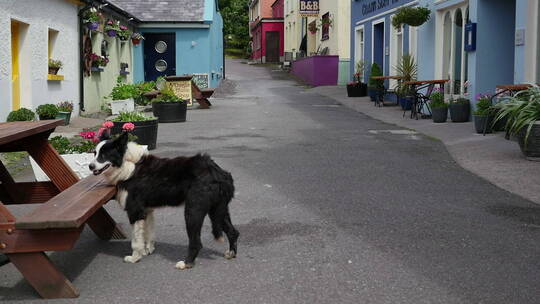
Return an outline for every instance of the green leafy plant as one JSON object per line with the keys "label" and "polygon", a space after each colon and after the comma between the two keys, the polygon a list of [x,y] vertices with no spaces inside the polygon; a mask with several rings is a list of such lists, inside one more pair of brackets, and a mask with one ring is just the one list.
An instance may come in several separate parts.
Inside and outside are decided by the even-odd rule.
{"label": "green leafy plant", "polygon": [[53,104],[45,104],[37,107],[36,112],[40,118],[41,119],[55,119],[59,111],[57,106]]}
{"label": "green leafy plant", "polygon": [[414,59],[411,55],[407,54],[402,56],[397,65],[394,67],[396,71],[397,75],[401,77],[401,81],[398,84],[396,90],[400,96],[409,96],[414,94],[412,86],[405,84],[405,82],[413,81],[417,80],[418,67]]}
{"label": "green leafy plant", "polygon": [[60,60],[49,59],[48,62],[48,66],[51,68],[58,68],[58,69],[62,68],[63,64]]}
{"label": "green leafy plant", "polygon": [[382,72],[378,64],[377,63],[373,63],[371,69],[370,78],[368,83],[368,87],[371,89],[380,89],[384,88],[384,81],[382,80],[376,80],[371,77],[380,76],[382,76]]}
{"label": "green leafy plant", "polygon": [[406,24],[410,26],[419,26],[423,24],[429,20],[431,12],[428,8],[424,7],[403,7],[398,10],[392,19],[392,25],[397,29],[401,28],[402,24]]}
{"label": "green leafy plant", "polygon": [[444,94],[440,91],[434,91],[430,96],[430,104],[431,108],[448,108],[448,104],[444,102]]}
{"label": "green leafy plant", "polygon": [[117,122],[128,122],[145,121],[154,120],[157,118],[150,116],[148,117],[138,112],[121,112],[118,116],[113,119],[112,121]]}
{"label": "green leafy plant", "polygon": [[184,100],[183,100],[177,96],[176,95],[170,86],[166,85],[160,92],[160,93],[156,98],[152,99],[151,103],[160,102],[184,102]]}
{"label": "green leafy plant", "polygon": [[514,96],[506,97],[505,102],[498,103],[495,107],[498,111],[494,123],[505,118],[507,119],[505,129],[509,135],[516,135],[524,130],[525,132],[525,145],[527,142],[532,128],[537,121],[540,121],[540,87],[534,86],[526,90],[518,92]]}
{"label": "green leafy plant", "polygon": [[53,147],[59,154],[69,154],[73,153],[73,149],[72,144],[67,137],[60,136],[56,136],[49,139],[49,142]]}
{"label": "green leafy plant", "polygon": [[64,101],[57,104],[57,109],[58,107],[59,112],[72,112],[73,110],[73,103],[70,101]]}
{"label": "green leafy plant", "polygon": [[136,91],[135,93],[134,100],[135,98],[135,103],[139,105],[145,105],[149,103],[149,99],[143,95],[154,90],[156,85],[154,81],[151,81],[147,82],[140,82],[134,85]]}
{"label": "green leafy plant", "polygon": [[477,97],[476,110],[472,113],[477,116],[487,116],[495,114],[496,110],[492,106],[491,104],[490,95],[485,95],[479,94]]}
{"label": "green leafy plant", "polygon": [[22,121],[31,121],[35,120],[35,114],[32,110],[24,108],[20,108],[20,109],[13,111],[9,113],[7,118],[7,122]]}
{"label": "green leafy plant", "polygon": [[84,12],[83,17],[83,23],[88,23],[99,22],[100,20],[100,12],[94,7],[92,7]]}
{"label": "green leafy plant", "polygon": [[118,30],[117,35],[121,40],[125,41],[131,38],[132,34],[132,33],[127,26],[121,25],[120,25]]}
{"label": "green leafy plant", "polygon": [[112,100],[121,100],[133,98],[137,96],[138,92],[135,86],[136,85],[123,83],[122,78],[123,77],[119,76],[118,75],[116,85],[112,90],[112,91],[109,96]]}
{"label": "green leafy plant", "polygon": [[117,32],[121,30],[120,29],[119,21],[117,21],[109,19],[106,23],[105,26],[104,30],[107,31],[113,31]]}
{"label": "green leafy plant", "polygon": [[365,69],[365,63],[363,60],[359,60],[356,62],[355,69],[355,73],[353,76],[355,82],[361,83],[363,81],[361,81],[363,77]]}

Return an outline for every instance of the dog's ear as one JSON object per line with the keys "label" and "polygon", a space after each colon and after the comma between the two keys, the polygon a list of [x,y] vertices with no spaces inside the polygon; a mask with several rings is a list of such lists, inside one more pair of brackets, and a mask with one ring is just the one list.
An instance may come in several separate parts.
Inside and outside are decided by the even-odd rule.
{"label": "dog's ear", "polygon": [[129,137],[128,132],[122,132],[122,134],[116,139],[116,143],[119,147],[124,148],[127,146],[128,141]]}
{"label": "dog's ear", "polygon": [[103,141],[111,139],[110,131],[109,129],[101,128],[98,132],[98,137],[99,141]]}

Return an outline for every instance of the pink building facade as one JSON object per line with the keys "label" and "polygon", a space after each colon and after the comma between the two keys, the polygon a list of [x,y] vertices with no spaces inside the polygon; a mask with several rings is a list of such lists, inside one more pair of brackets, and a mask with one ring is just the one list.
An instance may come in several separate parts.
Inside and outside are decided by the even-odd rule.
{"label": "pink building facade", "polygon": [[284,26],[283,22],[284,4],[284,0],[252,0],[250,3],[250,33],[252,45],[252,59],[263,63],[270,62],[283,62],[284,56]]}

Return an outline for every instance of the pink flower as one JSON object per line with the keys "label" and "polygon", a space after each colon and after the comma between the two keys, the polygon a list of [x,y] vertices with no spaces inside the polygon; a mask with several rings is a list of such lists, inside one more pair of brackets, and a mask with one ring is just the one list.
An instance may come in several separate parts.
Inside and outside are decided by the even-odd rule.
{"label": "pink flower", "polygon": [[102,125],[104,128],[109,129],[113,127],[114,126],[113,122],[109,121],[105,121]]}
{"label": "pink flower", "polygon": [[127,30],[128,28],[126,26],[122,25],[120,27],[121,30]]}
{"label": "pink flower", "polygon": [[85,139],[94,139],[96,134],[95,132],[90,131],[88,132],[80,132],[79,135],[80,136],[84,138]]}
{"label": "pink flower", "polygon": [[128,123],[130,122],[126,123],[122,126],[123,131],[124,130],[127,131],[131,131],[135,129],[135,125],[132,123]]}

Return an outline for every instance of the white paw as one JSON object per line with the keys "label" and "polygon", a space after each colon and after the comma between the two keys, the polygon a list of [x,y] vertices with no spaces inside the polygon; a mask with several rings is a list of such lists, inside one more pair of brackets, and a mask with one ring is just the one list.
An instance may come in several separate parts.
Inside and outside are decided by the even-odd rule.
{"label": "white paw", "polygon": [[142,257],[134,256],[125,256],[124,258],[124,262],[133,263],[134,263],[138,262],[141,258]]}
{"label": "white paw", "polygon": [[148,255],[152,254],[155,250],[155,248],[154,243],[147,243],[145,246],[144,251],[144,255]]}
{"label": "white paw", "polygon": [[188,264],[187,265],[184,261],[180,261],[176,263],[175,268],[182,270],[188,269],[192,268],[192,265]]}
{"label": "white paw", "polygon": [[234,251],[228,250],[224,253],[224,257],[227,259],[231,259],[236,257],[236,252]]}

